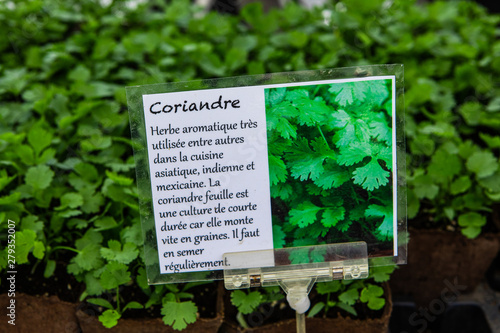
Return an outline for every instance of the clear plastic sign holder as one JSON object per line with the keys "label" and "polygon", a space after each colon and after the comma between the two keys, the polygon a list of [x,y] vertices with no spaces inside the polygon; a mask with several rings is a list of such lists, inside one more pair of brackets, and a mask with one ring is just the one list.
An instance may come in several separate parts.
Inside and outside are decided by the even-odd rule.
{"label": "clear plastic sign holder", "polygon": [[[305,312],[309,307],[308,295],[314,283],[334,280],[367,278],[371,267],[406,263],[408,242],[406,208],[406,163],[404,127],[404,70],[401,64],[388,65],[376,65],[285,73],[279,73],[183,82],[177,82],[127,87],[131,131],[133,141],[144,242],[146,270],[149,284],[178,283],[224,279],[227,290],[263,286],[281,286],[287,294],[288,303],[297,311],[297,332],[305,332]],[[335,94],[339,95],[339,85],[344,83],[347,95],[338,111],[345,115],[344,108],[354,101],[367,103],[367,111],[374,106],[356,91],[368,87],[371,92],[379,94],[381,86],[388,97],[369,117],[376,122],[384,122],[391,132],[391,138],[384,138],[391,153],[380,157],[391,171],[386,192],[379,192],[378,201],[367,203],[365,209],[371,211],[362,215],[379,221],[381,230],[390,236],[384,242],[360,233],[343,238],[323,238],[316,241],[330,244],[311,243],[303,247],[291,247],[290,243],[279,249],[273,248],[273,238],[266,238],[262,245],[246,248],[250,238],[241,243],[239,230],[225,230],[217,233],[228,236],[223,240],[203,239],[203,246],[195,238],[213,234],[208,229],[196,236],[191,222],[209,222],[227,219],[222,211],[199,219],[179,219],[174,215],[165,217],[164,209],[172,213],[187,209],[182,205],[160,206],[157,196],[166,197],[160,190],[166,186],[154,171],[160,167],[156,160],[158,140],[181,141],[190,140],[182,134],[166,132],[172,128],[190,126],[186,121],[192,121],[194,125],[207,125],[218,119],[228,120],[225,113],[221,119],[214,116],[219,112],[227,112],[226,107],[233,112],[242,112],[241,121],[251,115],[254,122],[258,112],[266,112],[266,91],[272,90],[279,95],[278,89],[298,89],[316,91],[327,83]],[[263,211],[254,217],[255,225],[259,224],[260,235],[255,240],[271,234],[263,231],[272,217]],[[239,161],[238,154],[244,150],[224,150],[224,159]],[[206,252],[212,251],[211,257],[199,259],[202,250]],[[182,154],[192,156],[200,153],[183,149]],[[167,233],[164,229],[178,227],[183,229]],[[225,187],[241,184],[239,179],[232,182]],[[189,240],[187,248],[181,247],[182,240]],[[259,128],[265,128],[266,121],[259,121]],[[181,196],[181,189],[175,189],[174,196]],[[202,102],[213,102],[207,110]],[[253,201],[260,197],[249,191]],[[263,178],[246,176],[245,180]],[[195,182],[200,176],[189,176]],[[338,193],[349,200],[349,194]],[[191,253],[191,257],[182,257],[186,253]],[[355,242],[341,243],[349,240],[359,240]],[[262,160],[255,165],[265,165]],[[385,81],[385,89],[379,83]],[[172,114],[183,117],[177,119]],[[172,245],[171,239],[178,241]],[[210,139],[206,133],[204,139]]]}
{"label": "clear plastic sign holder", "polygon": [[[224,281],[226,289],[232,290],[253,287],[279,286],[287,293],[287,300],[291,308],[296,311],[297,333],[305,332],[305,313],[310,307],[309,293],[315,283],[346,279],[359,279],[368,278],[369,270],[367,246],[366,242],[353,242],[293,248],[286,248],[271,250],[225,253],[224,258],[226,266],[232,268],[224,270]],[[271,267],[253,267],[267,262]],[[289,258],[302,258],[291,263]]]}

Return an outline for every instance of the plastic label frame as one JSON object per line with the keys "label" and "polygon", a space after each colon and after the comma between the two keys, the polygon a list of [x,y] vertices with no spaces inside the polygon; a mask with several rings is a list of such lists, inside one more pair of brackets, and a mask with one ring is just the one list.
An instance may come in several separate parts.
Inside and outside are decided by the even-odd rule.
{"label": "plastic label frame", "polygon": [[177,283],[199,281],[219,280],[224,278],[223,270],[162,274],[160,273],[156,233],[152,199],[151,181],[149,168],[143,100],[142,95],[198,90],[255,86],[264,86],[294,83],[304,83],[329,80],[342,79],[367,78],[381,76],[390,76],[394,77],[395,87],[393,93],[395,100],[395,110],[393,110],[393,124],[395,124],[394,146],[396,158],[394,176],[397,185],[392,189],[398,194],[394,197],[397,214],[396,223],[397,244],[393,247],[397,255],[391,256],[373,257],[369,258],[369,266],[379,266],[395,264],[405,264],[407,259],[407,245],[408,241],[407,230],[406,189],[406,162],[404,125],[405,121],[404,102],[404,68],[402,64],[388,64],[305,71],[279,73],[233,77],[182,82],[167,83],[126,87],[127,99],[129,111],[131,133],[134,149],[141,219],[144,241],[144,257],[149,284]]}

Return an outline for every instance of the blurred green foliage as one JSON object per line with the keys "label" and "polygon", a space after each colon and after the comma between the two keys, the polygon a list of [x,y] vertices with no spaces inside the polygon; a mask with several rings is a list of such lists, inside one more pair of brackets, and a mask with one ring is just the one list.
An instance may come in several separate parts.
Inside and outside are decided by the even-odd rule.
{"label": "blurred green foliage", "polygon": [[[149,297],[146,307],[156,304],[172,307],[174,301],[180,304],[192,294],[172,299],[166,286],[147,286],[142,261],[142,240],[124,86],[237,75],[388,63],[403,63],[405,67],[409,218],[435,227],[459,229],[468,237],[477,237],[485,225],[493,225],[492,207],[500,201],[500,96],[498,82],[500,67],[499,17],[489,14],[472,2],[439,2],[418,6],[412,1],[346,0],[308,11],[291,2],[282,9],[263,13],[261,4],[250,4],[234,16],[202,11],[183,0],[138,2],[114,1],[104,5],[97,1],[64,1],[21,0],[0,2],[0,80],[0,232],[7,228],[7,218],[17,222],[17,264],[38,262],[51,277],[62,250],[73,254],[67,270],[87,287],[81,299],[111,291],[120,299],[119,288],[136,283]],[[186,314],[181,318],[165,318],[178,329],[194,318]],[[104,319],[110,325],[115,322],[120,311],[111,310]],[[7,251],[0,258],[0,268],[7,268]],[[179,306],[194,311],[190,303]]]}

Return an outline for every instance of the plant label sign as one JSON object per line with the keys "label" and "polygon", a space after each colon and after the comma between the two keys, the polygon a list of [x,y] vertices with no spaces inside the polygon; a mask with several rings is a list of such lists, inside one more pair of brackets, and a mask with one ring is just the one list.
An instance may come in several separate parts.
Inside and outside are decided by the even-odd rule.
{"label": "plant label sign", "polygon": [[[399,235],[405,231],[405,197],[400,195],[400,179],[404,179],[404,137],[402,127],[404,119],[395,106],[403,104],[397,87],[402,81],[402,67],[397,64],[345,69],[272,74],[133,87],[127,88],[143,231],[145,242],[145,261],[150,283],[198,281],[222,278],[223,269],[233,269],[224,257],[225,253],[253,253],[253,258],[233,267],[244,268],[302,264],[307,260],[316,262],[334,260],[317,245],[356,242],[366,242],[368,256],[373,259],[389,257],[400,263],[405,261],[405,242],[398,242]],[[282,247],[293,249],[286,255],[277,254]]]}
{"label": "plant label sign", "polygon": [[273,249],[266,124],[263,94],[259,94],[259,88],[227,88],[195,91],[144,95],[143,100],[153,205],[161,273],[173,273],[224,269],[222,256],[225,252]]}

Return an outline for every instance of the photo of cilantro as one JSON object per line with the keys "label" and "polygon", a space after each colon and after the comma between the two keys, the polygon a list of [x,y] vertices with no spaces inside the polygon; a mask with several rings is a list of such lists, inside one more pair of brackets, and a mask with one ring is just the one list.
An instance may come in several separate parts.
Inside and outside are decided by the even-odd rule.
{"label": "photo of cilantro", "polygon": [[393,165],[392,104],[392,79],[376,79],[314,85],[308,85],[265,89],[265,93],[273,224],[273,239],[275,248],[304,246],[359,241],[367,242],[369,256],[393,256],[393,198],[392,169]]}

